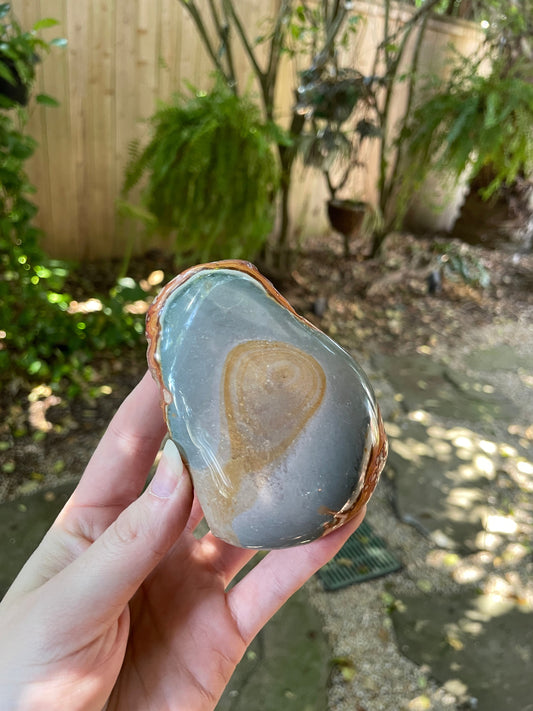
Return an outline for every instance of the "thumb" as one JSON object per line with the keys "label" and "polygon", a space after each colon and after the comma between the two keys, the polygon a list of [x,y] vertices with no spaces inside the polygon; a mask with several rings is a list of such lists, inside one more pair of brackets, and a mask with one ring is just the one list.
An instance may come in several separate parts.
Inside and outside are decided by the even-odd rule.
{"label": "thumb", "polygon": [[59,584],[61,592],[61,605],[63,617],[69,609],[75,618],[79,616],[79,610],[92,610],[92,616],[99,620],[105,619],[109,613],[120,613],[144,580],[165,555],[182,532],[189,517],[193,496],[192,483],[174,443],[169,439],[165,445],[156,473],[149,486],[142,495],[123,511],[119,516],[87,550],[49,582]]}

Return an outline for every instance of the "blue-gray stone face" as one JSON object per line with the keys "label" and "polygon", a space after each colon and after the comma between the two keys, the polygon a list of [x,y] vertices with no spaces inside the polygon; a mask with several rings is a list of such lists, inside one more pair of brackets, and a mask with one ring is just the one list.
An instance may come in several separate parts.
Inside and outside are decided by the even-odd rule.
{"label": "blue-gray stone face", "polygon": [[168,295],[159,315],[160,331],[156,354],[164,387],[172,396],[166,412],[170,432],[189,467],[207,522],[215,535],[235,545],[252,548],[279,548],[306,542],[322,536],[336,513],[349,509],[359,495],[373,446],[379,441],[377,405],[366,375],[348,354],[324,334],[302,321],[270,295],[258,280],[234,269],[200,270]]}

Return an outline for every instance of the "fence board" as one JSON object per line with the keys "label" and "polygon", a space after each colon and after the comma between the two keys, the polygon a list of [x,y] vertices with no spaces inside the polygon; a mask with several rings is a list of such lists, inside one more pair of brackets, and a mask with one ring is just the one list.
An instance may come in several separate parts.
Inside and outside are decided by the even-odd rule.
{"label": "fence board", "polygon": [[160,62],[159,95],[163,100],[168,100],[179,89],[179,50],[181,43],[181,8],[176,0],[161,0],[161,32],[159,52]]}
{"label": "fence board", "polygon": [[[59,168],[51,164],[50,180],[52,189],[52,213],[48,218],[52,226],[44,226],[50,241],[49,247],[52,253],[65,251],[66,255],[81,258],[90,258],[92,243],[83,228],[94,216],[89,209],[89,205],[91,197],[88,184],[92,180],[88,174],[89,167],[86,155],[89,137],[88,128],[91,118],[91,108],[87,94],[89,52],[89,3],[80,1],[75,7],[70,3],[66,8],[66,15],[63,19],[62,27],[66,29],[68,43],[69,88],[62,104],[68,111],[70,122],[70,130],[66,138],[67,154],[71,163],[74,176],[72,188],[61,200],[56,175]],[[75,225],[73,234],[65,234],[54,210],[57,204],[59,210],[66,212],[72,199],[75,211]],[[46,79],[55,67],[56,57],[52,68],[52,59],[48,59]],[[52,116],[47,115],[47,123],[52,123],[56,118],[54,109]],[[61,107],[58,112],[64,112]]]}

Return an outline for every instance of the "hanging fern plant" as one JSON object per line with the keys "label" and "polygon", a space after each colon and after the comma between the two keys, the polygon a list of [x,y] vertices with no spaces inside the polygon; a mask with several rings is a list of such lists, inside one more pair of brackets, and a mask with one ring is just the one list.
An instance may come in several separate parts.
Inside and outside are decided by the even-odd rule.
{"label": "hanging fern plant", "polygon": [[278,179],[277,164],[272,150],[273,128],[263,123],[258,108],[247,98],[238,97],[221,81],[208,93],[195,91],[190,98],[179,93],[171,105],[163,105],[150,120],[152,133],[149,143],[142,150],[137,142],[130,146],[131,158],[126,170],[123,194],[125,198],[138,183],[142,185],[142,209],[130,206],[130,214],[144,216],[145,222],[160,233],[174,233],[176,257],[205,261],[221,258],[251,258],[259,251],[272,227],[274,209],[273,205]]}

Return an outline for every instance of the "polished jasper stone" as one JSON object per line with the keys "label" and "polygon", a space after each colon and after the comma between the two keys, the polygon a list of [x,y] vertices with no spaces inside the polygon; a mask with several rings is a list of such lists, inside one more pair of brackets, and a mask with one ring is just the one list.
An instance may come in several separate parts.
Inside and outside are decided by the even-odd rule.
{"label": "polished jasper stone", "polygon": [[252,265],[237,260],[197,266],[177,276],[164,288],[151,307],[147,320],[149,366],[161,389],[163,406],[169,431],[188,466],[208,524],[215,535],[232,544],[249,548],[281,548],[316,539],[350,519],[370,497],[385,461],[387,445],[379,410],[366,375],[350,356],[332,340],[294,312],[287,302]]}

